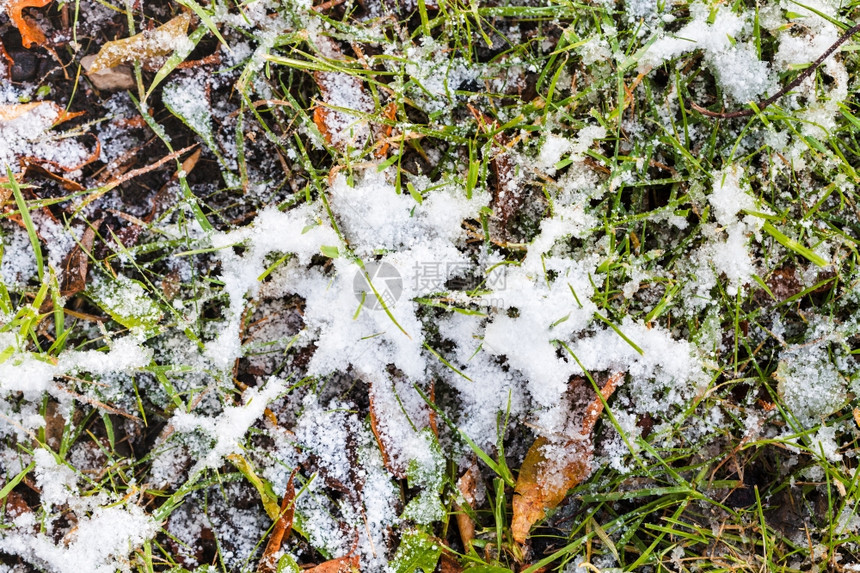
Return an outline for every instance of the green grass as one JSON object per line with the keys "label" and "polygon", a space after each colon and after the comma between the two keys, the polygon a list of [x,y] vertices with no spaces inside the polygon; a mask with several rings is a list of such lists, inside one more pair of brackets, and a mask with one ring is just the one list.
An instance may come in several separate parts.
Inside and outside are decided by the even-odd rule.
{"label": "green grass", "polygon": [[[182,94],[182,56],[134,64],[137,92],[123,97],[127,109],[141,117],[140,156],[99,182],[92,164],[77,176],[83,192],[6,166],[3,257],[13,262],[32,251],[32,273],[0,287],[0,383],[4,480],[0,490],[0,538],[21,534],[13,519],[23,511],[34,516],[29,535],[47,537],[52,526],[73,541],[64,511],[85,522],[97,506],[139,507],[158,527],[121,557],[135,571],[255,571],[287,478],[297,468],[296,521],[279,572],[338,558],[350,544],[318,534],[324,524],[363,536],[372,503],[391,500],[399,519],[386,527],[385,545],[354,549],[390,561],[393,572],[432,571],[443,558],[472,573],[560,571],[788,571],[835,570],[860,560],[857,462],[858,256],[857,168],[856,43],[835,56],[849,78],[846,98],[831,102],[835,81],[824,66],[814,73],[814,95],[783,99],[749,117],[725,120],[708,117],[691,107],[742,109],[746,103],[723,98],[723,83],[701,51],[688,52],[640,74],[641,60],[661,35],[677,32],[691,17],[688,3],[659,7],[676,20],[637,20],[616,5],[560,1],[530,6],[418,0],[414,7],[350,2],[319,11],[277,2],[261,17],[254,3],[158,3],[158,9],[116,6],[116,24],[128,33],[165,22],[185,5],[196,14],[187,61],[203,58],[222,44],[221,63],[197,66],[214,79],[209,87],[211,131],[161,99],[165,89]],[[543,299],[542,290],[565,279],[551,266],[532,282],[534,305],[542,305],[550,333],[587,304],[594,311],[588,327],[551,343],[558,358],[578,364],[594,388],[610,369],[591,372],[573,349],[577,340],[608,329],[624,350],[651,360],[647,344],[630,331],[632,323],[663,331],[697,351],[699,370],[685,381],[635,373],[609,401],[597,431],[594,473],[534,528],[526,546],[512,541],[513,491],[524,454],[542,429],[526,378],[474,336],[467,361],[443,329],[458,316],[477,323],[525,316],[526,306],[507,311],[481,307],[482,296],[512,296],[487,285],[490,269],[523,269],[531,243],[571,201],[583,208],[588,227],[558,239],[556,252],[573,261],[595,260],[586,278],[592,294],[570,288],[570,299]],[[370,377],[358,369],[310,375],[307,367],[320,338],[306,300],[336,288],[336,273],[355,272],[396,249],[365,254],[330,186],[341,174],[354,189],[365,172],[391,174],[392,197],[379,196],[379,209],[408,198],[416,215],[449,187],[475,200],[496,193],[500,156],[508,156],[525,195],[515,212],[500,218],[496,200],[463,223],[464,237],[456,246],[482,279],[463,288],[444,284],[415,298],[411,324],[386,303],[378,284],[370,283],[385,316],[355,349],[407,335],[429,363],[427,379],[411,380],[394,364]],[[231,263],[254,252],[254,239],[227,240],[222,233],[246,227],[267,207],[288,213],[306,206],[315,213],[302,234],[329,228],[333,237],[302,268],[329,281],[302,298],[288,281],[300,264],[296,253],[268,250],[254,274],[258,288],[232,318]],[[205,430],[173,428],[184,415],[217,415],[243,405],[243,388],[263,386],[272,375],[284,379],[283,391],[238,442],[241,459],[190,470],[215,445]],[[388,473],[372,431],[367,393],[386,383],[433,460]],[[738,213],[754,272],[739,284],[720,272],[718,245],[728,236],[709,201],[716,178],[736,168],[756,206]],[[797,13],[741,1],[708,5],[709,11],[755,15],[739,38],[764,60],[774,61],[783,36],[811,29]],[[349,129],[369,133],[356,147],[329,143],[314,110],[349,111],[317,86],[319,73],[341,74],[360,84],[374,111],[354,112]],[[516,389],[495,412],[494,435],[468,435],[472,413],[460,385],[481,383],[475,364],[488,355]],[[90,224],[95,232],[86,290],[64,294],[50,233],[59,228],[72,246]],[[40,447],[77,477],[76,499],[97,500],[89,510],[42,502],[32,453]],[[812,415],[793,407],[788,372],[812,363],[841,390]],[[102,371],[64,367],[71,352],[106,352],[128,336],[151,354],[146,365]],[[302,419],[316,408],[321,430],[345,427],[351,441],[329,448],[349,455],[352,471],[381,480],[337,474]],[[588,125],[607,132],[580,154],[565,153],[550,171],[536,160],[550,133],[573,140]],[[204,352],[236,319],[241,357],[223,369]],[[90,108],[89,121],[109,122],[108,110],[79,77],[67,109]],[[473,461],[480,468],[481,502],[466,508],[456,482]],[[36,395],[12,383],[42,364],[58,370]],[[4,550],[0,540],[0,563],[52,571],[43,556]],[[455,516],[465,511],[476,525],[473,542],[463,545]],[[333,320],[357,322],[373,312],[360,301]],[[764,8],[777,11],[791,33],[763,27]],[[828,17],[851,26],[854,4]],[[319,37],[337,41],[342,56],[333,58]],[[437,433],[413,414],[435,412]],[[805,109],[827,105],[822,126]],[[773,76],[783,86],[799,72],[791,68]],[[471,70],[457,86],[438,80]],[[94,54],[103,38],[94,33],[85,50]],[[606,57],[586,57],[593,46],[604,46]],[[200,160],[188,162],[194,146],[203,150]]]}

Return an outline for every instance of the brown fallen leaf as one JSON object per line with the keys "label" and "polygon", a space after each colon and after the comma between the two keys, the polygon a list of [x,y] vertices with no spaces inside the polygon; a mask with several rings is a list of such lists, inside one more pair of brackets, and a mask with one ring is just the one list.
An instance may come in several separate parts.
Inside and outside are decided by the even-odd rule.
{"label": "brown fallen leaf", "polygon": [[[393,129],[393,125],[383,124],[375,124],[374,134],[377,140],[378,149],[376,151],[377,158],[386,158],[391,143],[390,139]],[[397,109],[396,102],[392,101],[383,109],[383,116],[389,121],[393,122],[396,118],[396,113]]]}
{"label": "brown fallen leaf", "polygon": [[34,43],[44,47],[48,43],[44,33],[38,25],[31,19],[23,15],[24,9],[31,8],[41,8],[48,4],[53,0],[11,0],[6,5],[6,10],[10,18],[20,32],[23,47],[29,49]]}
{"label": "brown fallen leaf", "polygon": [[80,241],[67,255],[63,262],[60,286],[60,294],[64,297],[70,297],[85,290],[89,265],[89,257],[93,247],[96,230],[102,221],[100,220],[85,229]]}
{"label": "brown fallen leaf", "polygon": [[358,555],[354,555],[331,560],[318,565],[310,569],[304,570],[308,573],[351,573],[360,571],[360,564]]}
{"label": "brown fallen leaf", "polygon": [[[404,454],[401,443],[393,426],[391,420],[401,416],[403,411],[398,400],[388,400],[385,393],[379,391],[380,387],[378,382],[372,382],[370,386],[369,397],[370,401],[369,405],[371,429],[375,437],[383,458],[383,463],[388,471],[397,479],[406,479],[409,460]],[[435,421],[432,409],[428,407],[412,412],[409,416],[410,422],[402,420],[406,423],[414,423],[419,432],[429,427],[432,432]]]}
{"label": "brown fallen leaf", "polygon": [[[518,212],[525,198],[523,193],[516,181],[513,161],[508,152],[508,138],[501,132],[493,134],[494,149],[490,165],[496,181],[493,191],[493,201],[495,213],[500,222],[502,229],[506,230],[510,219]],[[488,135],[498,130],[498,122],[469,104],[468,107],[483,132]]]}
{"label": "brown fallen leaf", "polygon": [[[544,517],[547,511],[556,507],[566,497],[567,492],[590,475],[593,452],[593,429],[603,409],[603,401],[596,397],[586,408],[582,424],[581,435],[573,439],[566,438],[550,440],[542,436],[537,438],[527,453],[517,479],[513,501],[512,535],[516,542],[522,544],[527,540],[532,525]],[[623,378],[621,372],[610,377],[601,390],[604,401],[609,398]]]}
{"label": "brown fallen leaf", "polygon": [[347,147],[362,147],[370,135],[367,123],[358,116],[334,107],[353,110],[364,113],[373,113],[374,104],[363,83],[359,78],[340,72],[318,72],[314,72],[314,78],[319,88],[323,104],[314,109],[314,122],[328,143],[343,151]]}
{"label": "brown fallen leaf", "polygon": [[279,551],[284,538],[289,537],[291,532],[294,518],[294,507],[295,495],[294,478],[296,474],[295,468],[288,479],[286,490],[282,502],[279,517],[273,529],[263,555],[259,562],[257,573],[274,573],[277,569],[277,563],[274,555]]}
{"label": "brown fallen leaf", "polygon": [[443,551],[440,557],[439,568],[440,573],[460,573],[464,571],[464,569],[456,558],[448,552]]}
{"label": "brown fallen leaf", "polygon": [[189,45],[187,30],[193,17],[187,13],[181,13],[164,24],[152,30],[146,30],[131,37],[107,42],[102,46],[95,59],[91,64],[87,73],[92,74],[132,61],[145,61],[169,55],[175,51]]}
{"label": "brown fallen leaf", "polygon": [[45,442],[49,447],[59,451],[66,423],[66,419],[62,416],[60,407],[57,401],[49,401],[45,409]]}
{"label": "brown fallen leaf", "polygon": [[371,390],[369,394],[369,408],[371,429],[379,447],[383,460],[383,464],[390,473],[398,479],[405,479],[406,475],[405,468],[398,464],[395,464],[388,451],[387,441],[380,429],[374,399],[374,394]]}
{"label": "brown fallen leaf", "polygon": [[[478,465],[473,461],[462,476],[457,480],[457,486],[466,503],[470,509],[474,509],[476,500],[476,490],[480,477]],[[456,519],[462,543],[464,547],[468,549],[475,536],[475,524],[467,512],[466,507],[458,504],[457,507]]]}

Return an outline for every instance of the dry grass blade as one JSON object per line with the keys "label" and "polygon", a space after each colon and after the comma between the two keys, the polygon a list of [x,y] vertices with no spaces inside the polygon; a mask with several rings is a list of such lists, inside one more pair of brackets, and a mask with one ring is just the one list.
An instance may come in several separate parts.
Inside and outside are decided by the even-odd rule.
{"label": "dry grass blade", "polygon": [[515,541],[522,544],[526,542],[532,525],[544,517],[547,511],[556,507],[566,496],[568,491],[590,475],[593,452],[593,429],[603,409],[603,403],[614,391],[622,379],[621,373],[612,376],[601,390],[602,398],[597,398],[588,405],[583,418],[581,435],[573,439],[551,440],[542,436],[535,440],[527,453],[518,475],[513,502],[512,534]]}

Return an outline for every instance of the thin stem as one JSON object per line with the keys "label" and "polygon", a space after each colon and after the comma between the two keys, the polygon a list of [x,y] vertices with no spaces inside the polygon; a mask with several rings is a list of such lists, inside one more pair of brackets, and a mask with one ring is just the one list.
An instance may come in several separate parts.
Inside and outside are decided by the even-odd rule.
{"label": "thin stem", "polygon": [[[792,81],[786,85],[775,94],[757,103],[756,106],[760,112],[778,100],[799,85],[806,79],[831,55],[845,42],[860,30],[860,24],[857,24],[848,30],[835,42],[814,62],[809,67],[804,70]],[[730,112],[712,112],[696,104],[691,102],[692,108],[705,116],[724,119],[729,119],[741,117],[748,117],[753,115],[754,110],[749,108]]]}

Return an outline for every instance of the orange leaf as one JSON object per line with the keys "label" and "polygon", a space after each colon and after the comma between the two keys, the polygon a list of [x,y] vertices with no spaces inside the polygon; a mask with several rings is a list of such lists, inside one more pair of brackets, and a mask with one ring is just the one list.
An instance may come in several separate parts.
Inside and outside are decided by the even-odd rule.
{"label": "orange leaf", "polygon": [[114,67],[120,64],[137,60],[143,61],[171,54],[176,50],[188,45],[187,30],[192,18],[190,14],[182,13],[155,29],[142,32],[128,38],[108,42],[103,45],[89,69],[87,73],[92,74],[102,70]]}
{"label": "orange leaf", "polygon": [[47,41],[43,31],[36,25],[23,16],[23,10],[29,8],[41,8],[48,4],[53,0],[12,0],[6,4],[6,9],[9,16],[20,32],[23,47],[29,49],[34,42],[41,46],[45,46]]}
{"label": "orange leaf", "polygon": [[277,568],[276,562],[274,556],[280,549],[282,542],[285,537],[289,537],[292,528],[294,516],[294,511],[295,489],[293,480],[296,473],[296,469],[294,469],[288,480],[285,494],[282,501],[281,508],[279,516],[258,566],[258,573],[274,573]]}
{"label": "orange leaf", "polygon": [[[479,470],[476,463],[472,462],[465,472],[457,481],[457,486],[464,499],[469,508],[473,509],[476,499],[475,495],[478,482],[480,478]],[[461,539],[464,547],[468,548],[475,536],[475,524],[463,506],[458,505],[457,510],[456,519]]]}
{"label": "orange leaf", "polygon": [[29,113],[34,112],[39,108],[39,113],[51,117],[54,126],[81,115],[85,112],[67,112],[62,108],[53,102],[49,101],[39,101],[21,104],[0,104],[0,122],[10,122],[22,117]]}
{"label": "orange leaf", "polygon": [[339,72],[324,72],[318,71],[314,73],[314,78],[319,88],[322,101],[328,106],[317,106],[314,111],[314,121],[327,142],[344,151],[347,146],[360,147],[365,143],[370,135],[367,123],[358,116],[332,107],[349,109],[368,114],[374,112],[374,102],[361,79]]}
{"label": "orange leaf", "polygon": [[359,562],[359,557],[355,555],[353,556],[343,557],[325,562],[310,569],[306,569],[306,573],[352,573],[355,571],[360,571]]}
{"label": "orange leaf", "polygon": [[[527,540],[532,525],[544,517],[547,511],[556,507],[566,497],[567,492],[590,475],[593,452],[593,429],[603,409],[603,402],[598,398],[591,402],[584,413],[581,435],[573,440],[567,438],[551,440],[542,436],[537,438],[527,453],[518,475],[513,502],[512,534],[515,541],[522,544]],[[616,374],[609,379],[601,390],[604,401],[612,394],[622,378],[622,374]]]}

